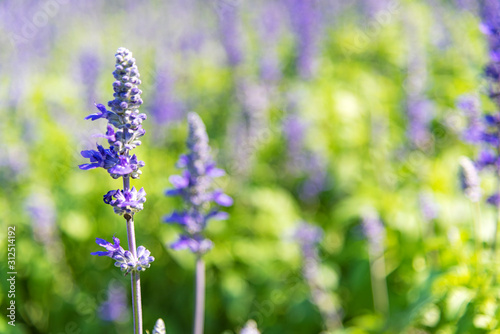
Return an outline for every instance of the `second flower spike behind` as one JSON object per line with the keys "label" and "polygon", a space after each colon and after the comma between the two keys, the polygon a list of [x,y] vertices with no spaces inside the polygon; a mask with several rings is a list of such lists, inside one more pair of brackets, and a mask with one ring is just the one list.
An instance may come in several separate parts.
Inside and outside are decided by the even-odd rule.
{"label": "second flower spike behind", "polygon": [[177,163],[177,167],[184,170],[182,174],[171,176],[169,180],[175,187],[166,191],[166,196],[181,196],[186,204],[185,209],[181,211],[175,211],[163,220],[167,223],[175,223],[181,225],[185,233],[175,242],[170,246],[174,249],[189,249],[194,253],[201,255],[207,252],[212,246],[212,242],[204,236],[203,232],[210,219],[223,220],[228,218],[227,213],[220,211],[219,206],[231,206],[233,202],[232,198],[225,194],[219,189],[214,189],[212,179],[225,175],[225,172],[217,167],[211,156],[211,151],[205,126],[198,114],[191,112],[188,117],[189,132],[187,142],[188,154],[182,155]]}

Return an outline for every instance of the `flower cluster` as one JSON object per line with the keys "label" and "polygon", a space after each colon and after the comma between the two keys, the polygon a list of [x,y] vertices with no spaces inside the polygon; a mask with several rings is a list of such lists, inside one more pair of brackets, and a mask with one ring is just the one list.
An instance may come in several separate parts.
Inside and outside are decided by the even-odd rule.
{"label": "flower cluster", "polygon": [[[90,115],[85,118],[94,121],[102,118],[108,121],[107,130],[105,134],[98,136],[106,138],[110,146],[109,149],[97,144],[97,150],[85,150],[80,153],[85,158],[90,159],[90,163],[83,164],[78,167],[83,170],[98,168],[105,168],[113,178],[138,178],[141,174],[140,168],[145,165],[144,161],[139,161],[135,154],[130,155],[129,151],[142,144],[139,138],[146,134],[141,124],[146,118],[145,114],[139,113],[138,109],[143,102],[140,96],[142,92],[138,87],[141,83],[140,76],[131,51],[120,47],[115,55],[116,59],[115,71],[113,73],[115,79],[113,83],[114,95],[114,100],[107,102],[111,110],[107,110],[103,104],[96,104],[98,112]],[[139,192],[127,189],[123,191],[112,191],[104,196],[105,203],[112,205],[117,214],[133,213],[142,209],[142,205],[145,201],[145,193],[142,188]]]}
{"label": "flower cluster", "polygon": [[120,215],[129,214],[133,214],[143,209],[143,204],[146,200],[146,193],[142,187],[138,192],[133,186],[132,189],[120,190],[112,190],[107,193],[104,197],[104,202],[113,206],[115,213]]}
{"label": "flower cluster", "polygon": [[96,242],[99,246],[104,247],[107,251],[99,251],[91,253],[92,255],[103,256],[107,256],[115,260],[115,266],[120,268],[126,275],[133,271],[141,272],[150,267],[150,263],[154,261],[154,257],[150,256],[150,251],[141,245],[137,249],[137,256],[135,256],[128,250],[125,251],[120,245],[120,240],[113,236],[113,244],[103,239],[96,238]]}
{"label": "flower cluster", "polygon": [[222,169],[217,168],[211,157],[208,137],[204,123],[196,113],[188,113],[189,132],[187,143],[189,153],[180,157],[176,167],[184,170],[182,174],[171,176],[169,180],[175,188],[166,191],[166,196],[181,196],[185,203],[185,209],[181,211],[175,211],[164,219],[165,223],[179,223],[184,229],[186,234],[180,236],[179,240],[172,244],[172,249],[189,249],[195,254],[205,254],[212,246],[211,241],[205,238],[202,233],[210,219],[223,220],[228,218],[227,213],[220,211],[218,207],[214,207],[213,202],[219,206],[232,206],[232,198],[225,194],[220,189],[212,190],[212,184],[214,178],[226,175]]}

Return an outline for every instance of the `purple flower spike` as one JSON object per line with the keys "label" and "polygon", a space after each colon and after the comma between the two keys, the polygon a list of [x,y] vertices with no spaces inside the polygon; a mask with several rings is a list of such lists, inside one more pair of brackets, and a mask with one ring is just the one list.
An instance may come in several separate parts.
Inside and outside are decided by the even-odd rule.
{"label": "purple flower spike", "polygon": [[[177,164],[178,168],[184,169],[183,175],[174,175],[169,178],[174,188],[166,191],[166,196],[182,196],[187,208],[183,211],[175,211],[169,216],[164,218],[164,222],[180,224],[188,234],[180,237],[178,241],[171,245],[173,249],[189,249],[194,253],[203,254],[211,248],[212,244],[202,233],[210,219],[219,220],[227,219],[227,213],[218,210],[217,206],[231,206],[233,202],[232,198],[225,194],[220,190],[212,190],[212,179],[226,174],[223,170],[216,167],[211,157],[206,130],[202,120],[196,113],[190,113],[188,117],[189,131],[187,142],[189,153],[181,156]],[[215,205],[216,207],[211,209]]]}
{"label": "purple flower spike", "polygon": [[110,146],[108,150],[97,144],[98,151],[90,150],[82,151],[82,156],[90,159],[90,163],[78,165],[80,169],[87,170],[101,167],[107,170],[113,178],[125,177],[138,178],[141,174],[140,168],[144,166],[144,162],[138,160],[135,155],[131,155],[130,151],[141,144],[140,138],[146,133],[141,124],[147,118],[145,114],[139,112],[138,108],[142,103],[141,97],[142,92],[138,87],[141,83],[140,76],[131,52],[124,48],[119,48],[115,56],[116,60],[115,70],[113,74],[116,80],[113,84],[114,100],[108,102],[109,110],[102,104],[94,104],[99,111],[84,118],[89,120],[107,119],[108,123],[106,133],[98,136],[107,139]]}

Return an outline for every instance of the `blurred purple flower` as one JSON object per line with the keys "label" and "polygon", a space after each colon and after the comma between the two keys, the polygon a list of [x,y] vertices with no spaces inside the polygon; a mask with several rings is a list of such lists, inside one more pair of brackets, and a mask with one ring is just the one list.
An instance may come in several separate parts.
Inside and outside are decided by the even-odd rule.
{"label": "blurred purple flower", "polygon": [[232,125],[230,131],[230,145],[232,148],[232,153],[231,157],[234,162],[236,169],[243,174],[247,173],[252,165],[255,151],[258,149],[262,142],[266,140],[269,134],[268,119],[268,113],[270,101],[269,97],[270,93],[266,85],[242,78],[238,78],[236,85],[236,95],[241,107],[241,112],[236,120]]}
{"label": "blurred purple flower", "polygon": [[313,75],[314,69],[314,63],[317,51],[317,40],[320,35],[318,23],[320,22],[319,17],[319,13],[317,9],[317,1],[311,0],[285,0],[290,16],[292,29],[296,37],[296,55],[297,57],[296,64],[298,72],[302,78],[309,78]]}
{"label": "blurred purple flower", "polygon": [[35,240],[39,241],[46,245],[49,245],[55,242],[54,240],[56,231],[56,212],[54,203],[51,197],[41,192],[35,192],[26,200],[26,209],[30,216]]}
{"label": "blurred purple flower", "polygon": [[[180,224],[187,234],[180,236],[179,240],[170,246],[174,249],[183,249],[188,248],[194,253],[202,255],[211,248],[212,242],[203,236],[203,232],[210,219],[227,219],[228,215],[218,209],[218,206],[231,206],[233,202],[232,198],[228,196],[218,189],[212,190],[213,178],[220,177],[226,173],[222,170],[217,168],[211,157],[209,141],[205,126],[198,114],[191,112],[188,117],[189,132],[187,142],[189,153],[181,156],[177,164],[178,167],[184,169],[182,175],[175,175],[170,177],[170,181],[175,188],[166,191],[166,196],[182,196],[186,205],[186,209],[180,212],[174,211],[171,215],[164,218],[164,222]],[[215,204],[215,208],[209,208]]]}
{"label": "blurred purple flower", "polygon": [[328,186],[328,178],[327,165],[324,159],[320,153],[309,149],[305,145],[305,137],[306,133],[311,126],[296,113],[292,111],[297,108],[293,100],[289,102],[292,110],[289,116],[283,120],[283,131],[286,137],[287,145],[288,164],[287,168],[294,174],[304,174],[305,178],[301,186],[299,197],[304,201],[308,202],[317,198],[318,194],[325,190]]}
{"label": "blurred purple flower", "polygon": [[281,77],[282,71],[280,61],[278,55],[278,49],[280,33],[280,24],[283,20],[283,10],[281,2],[267,2],[260,7],[261,13],[259,16],[259,21],[255,23],[260,29],[261,48],[260,67],[260,75],[263,80],[269,82],[277,82]]}
{"label": "blurred purple flower", "polygon": [[283,122],[283,130],[287,140],[287,151],[289,158],[292,162],[292,167],[297,166],[302,164],[303,157],[302,157],[305,134],[306,130],[308,126],[303,119],[296,115],[289,115]]}
{"label": "blurred purple flower", "polygon": [[380,253],[384,251],[385,233],[385,229],[383,223],[382,223],[378,214],[374,209],[368,207],[362,215],[362,221],[361,225],[363,233],[367,239],[371,250],[375,255]]}
{"label": "blurred purple flower", "polygon": [[168,122],[180,119],[183,113],[183,108],[181,103],[175,99],[174,94],[175,79],[171,71],[165,68],[158,68],[155,74],[155,82],[154,86],[155,90],[153,94],[152,101],[150,107],[150,113],[160,125]]}
{"label": "blurred purple flower", "polygon": [[439,216],[439,206],[431,192],[421,192],[419,195],[419,205],[421,213],[425,220],[426,221],[431,221],[435,219]]}
{"label": "blurred purple flower", "polygon": [[197,236],[192,237],[184,235],[181,235],[178,240],[171,245],[171,248],[175,250],[189,249],[192,253],[199,254],[203,254],[209,251],[213,246],[213,244],[211,240]]}
{"label": "blurred purple flower", "polygon": [[242,41],[242,33],[239,24],[239,10],[237,2],[232,3],[228,1],[221,1],[219,4],[219,27],[222,44],[226,53],[228,64],[231,66],[238,66],[243,60]]}
{"label": "blurred purple flower", "polygon": [[110,284],[108,288],[107,295],[107,300],[102,303],[99,307],[98,312],[99,317],[103,320],[112,322],[115,321],[121,321],[126,319],[128,311],[127,302],[127,298],[125,289],[119,284]]}
{"label": "blurred purple flower", "polygon": [[377,19],[377,14],[380,14],[379,13],[387,8],[387,0],[364,0],[362,5],[365,13],[369,18],[373,18]]}
{"label": "blurred purple flower", "polygon": [[487,202],[488,203],[496,207],[500,207],[500,194],[498,193],[494,193],[494,194],[488,197]]}
{"label": "blurred purple flower", "polygon": [[300,194],[300,198],[305,201],[311,201],[315,199],[318,195],[328,187],[328,174],[326,162],[324,161],[323,157],[316,152],[306,152],[305,157],[305,161],[307,161],[307,167],[305,170],[308,175],[301,188]]}
{"label": "blurred purple flower", "polygon": [[410,100],[408,103],[408,111],[409,127],[408,132],[412,142],[416,147],[422,148],[426,147],[431,140],[431,134],[429,130],[429,126],[430,122],[433,118],[434,112],[434,107],[433,103],[425,99],[421,100]]}
{"label": "blurred purple flower", "polygon": [[301,246],[302,251],[305,258],[310,259],[317,259],[317,247],[323,238],[323,231],[320,227],[310,224],[306,222],[301,222],[296,229],[293,236],[295,241]]}
{"label": "blurred purple flower", "polygon": [[467,95],[460,97],[457,103],[457,107],[462,110],[467,119],[468,123],[467,127],[464,131],[462,135],[463,140],[471,143],[476,144],[481,142],[484,130],[484,126],[481,119],[481,114],[479,98],[474,95]]}
{"label": "blurred purple flower", "polygon": [[91,101],[96,99],[96,84],[98,76],[100,69],[100,60],[98,56],[92,51],[88,50],[83,52],[79,55],[79,81],[85,85],[86,93],[86,100]]}
{"label": "blurred purple flower", "polygon": [[481,11],[482,23],[480,29],[487,36],[489,45],[489,52],[490,60],[485,69],[485,74],[490,82],[490,96],[495,103],[500,107],[500,3],[496,0],[483,0]]}

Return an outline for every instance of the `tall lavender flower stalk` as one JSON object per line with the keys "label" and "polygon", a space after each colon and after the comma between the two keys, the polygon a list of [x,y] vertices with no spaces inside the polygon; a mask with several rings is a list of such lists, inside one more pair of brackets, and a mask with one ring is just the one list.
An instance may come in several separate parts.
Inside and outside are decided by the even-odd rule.
{"label": "tall lavender flower stalk", "polygon": [[228,218],[228,214],[219,210],[218,206],[232,206],[233,200],[219,189],[213,190],[213,179],[226,174],[222,169],[217,168],[211,157],[209,142],[204,123],[197,113],[191,112],[188,117],[189,132],[187,142],[189,153],[181,156],[176,167],[183,169],[182,175],[175,175],[168,178],[175,188],[166,191],[166,196],[181,196],[186,204],[182,211],[175,211],[163,220],[167,223],[175,223],[182,226],[184,233],[170,247],[176,250],[188,249],[196,255],[196,291],[194,324],[193,334],[203,334],[204,320],[205,276],[205,265],[202,256],[212,248],[213,242],[204,236],[204,231],[209,220],[223,220]]}
{"label": "tall lavender flower stalk", "polygon": [[315,71],[314,66],[317,50],[317,42],[318,36],[320,36],[318,23],[320,22],[316,1],[304,0],[286,0],[285,3],[287,5],[290,15],[292,29],[296,38],[296,54],[297,59],[296,64],[297,70],[300,76],[305,79],[308,79],[312,77]]}
{"label": "tall lavender flower stalk", "polygon": [[[481,9],[482,23],[481,27],[484,34],[488,37],[488,41],[490,54],[490,62],[486,65],[485,74],[489,82],[489,95],[491,99],[496,105],[497,108],[500,108],[500,3],[496,0],[485,0]],[[497,109],[496,115],[489,115],[487,121],[491,132],[486,133],[489,137],[489,142],[493,147],[495,154],[495,166],[497,181],[497,193],[490,198],[489,202],[497,206],[497,220],[495,226],[495,234],[492,248],[496,259],[496,247],[498,240],[498,236],[500,220],[500,166],[499,162],[500,158],[500,111]]]}
{"label": "tall lavender flower stalk", "polygon": [[125,251],[120,245],[120,240],[113,236],[113,244],[97,237],[96,242],[107,250],[91,253],[100,256],[108,256],[115,260],[115,266],[120,267],[125,274],[131,274],[134,322],[134,333],[142,334],[142,314],[140,280],[139,272],[149,268],[150,264],[154,259],[146,248],[142,246],[136,247],[135,231],[133,218],[135,214],[143,209],[143,204],[146,200],[146,194],[143,188],[137,191],[134,187],[130,188],[130,178],[137,179],[142,172],[138,169],[145,165],[143,161],[139,161],[135,154],[131,156],[130,151],[141,144],[139,138],[146,134],[140,123],[146,119],[146,115],[138,112],[143,102],[140,96],[142,92],[138,87],[141,83],[140,76],[131,52],[124,48],[119,48],[115,54],[116,60],[113,85],[114,93],[114,100],[108,102],[109,110],[102,104],[96,104],[98,112],[90,115],[85,118],[93,121],[102,118],[108,120],[107,131],[102,137],[106,138],[110,146],[107,150],[102,146],[97,144],[97,150],[86,150],[81,152],[82,156],[90,159],[90,163],[79,165],[80,169],[87,170],[101,167],[107,170],[111,177],[115,179],[122,177],[123,181],[123,189],[109,191],[104,197],[104,202],[112,206],[116,214],[123,216],[126,220],[129,250]]}
{"label": "tall lavender flower stalk", "polygon": [[365,210],[362,216],[362,230],[368,241],[368,252],[370,260],[370,271],[374,306],[376,310],[383,314],[387,314],[389,310],[389,302],[387,288],[385,262],[384,252],[385,230],[383,225],[377,213],[374,209],[369,208]]}
{"label": "tall lavender flower stalk", "polygon": [[418,25],[413,15],[407,15],[404,21],[407,32],[409,44],[408,51],[407,78],[405,88],[407,97],[406,106],[408,122],[408,126],[407,133],[412,145],[416,148],[427,150],[432,143],[432,136],[430,132],[429,125],[433,118],[434,110],[433,103],[426,98],[427,78],[427,68],[425,51],[421,45],[423,44],[418,37]]}
{"label": "tall lavender flower stalk", "polygon": [[237,1],[233,2],[229,1],[218,1],[219,27],[222,44],[225,50],[227,61],[230,66],[235,67],[243,62],[242,39],[241,31],[239,25],[239,4]]}
{"label": "tall lavender flower stalk", "polygon": [[464,133],[464,139],[470,143],[483,145],[478,157],[475,162],[475,166],[479,171],[488,168],[494,170],[497,181],[497,191],[492,195],[488,197],[487,202],[495,206],[497,211],[497,218],[495,224],[495,232],[493,237],[492,246],[493,259],[496,259],[497,246],[500,220],[500,105],[500,3],[496,0],[485,0],[481,6],[481,16],[482,20],[481,29],[488,39],[489,51],[489,62],[485,68],[484,73],[488,83],[488,93],[490,98],[496,106],[496,112],[487,114],[482,117],[479,110],[479,104],[475,98],[462,98],[458,106],[465,111],[469,118],[469,124]]}

